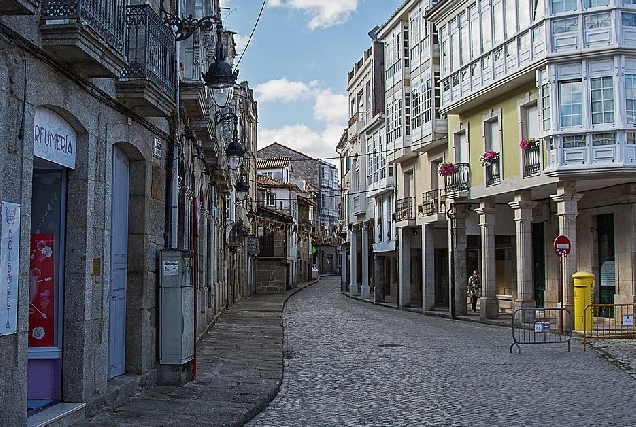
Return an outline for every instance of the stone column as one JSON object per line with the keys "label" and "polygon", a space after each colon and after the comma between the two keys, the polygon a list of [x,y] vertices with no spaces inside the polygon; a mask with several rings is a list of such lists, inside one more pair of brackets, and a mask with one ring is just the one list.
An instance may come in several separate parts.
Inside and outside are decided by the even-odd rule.
{"label": "stone column", "polygon": [[467,272],[466,253],[467,241],[465,220],[468,215],[465,205],[453,203],[451,201],[451,209],[448,214],[448,226],[447,226],[449,242],[449,263],[454,265],[454,271],[451,264],[449,267],[449,273],[454,273],[454,281],[449,279],[449,298],[452,298],[452,287],[454,286],[455,315],[467,315],[467,300],[466,296],[468,279]]}
{"label": "stone column", "polygon": [[[558,184],[557,194],[550,197],[557,203],[557,214],[559,221],[559,230],[560,234],[568,237],[571,243],[571,249],[569,254],[563,261],[563,268],[564,272],[563,283],[563,306],[572,312],[573,310],[573,281],[572,276],[577,270],[576,233],[577,229],[578,202],[584,195],[575,193],[575,183],[571,182],[566,182]],[[556,286],[559,286],[559,281],[557,280]]]}
{"label": "stone column", "polygon": [[435,250],[434,243],[434,230],[432,224],[424,224],[422,228],[422,273],[423,288],[422,301],[423,311],[432,310],[434,309],[435,301],[435,275],[434,254]]}
{"label": "stone column", "polygon": [[[346,293],[347,279],[347,272],[348,268],[347,261],[347,256],[348,250],[347,246],[343,245],[341,252],[340,274],[341,278],[341,291]],[[311,243],[309,246],[311,247]],[[310,267],[311,270],[311,264]],[[310,278],[311,280],[311,275]]]}
{"label": "stone column", "polygon": [[409,236],[404,232],[405,228],[398,228],[398,242],[399,246],[398,251],[398,278],[399,282],[398,287],[398,307],[401,308],[410,306],[410,290],[411,286],[410,263],[410,259],[411,245]]}
{"label": "stone column", "polygon": [[349,233],[350,247],[350,280],[349,289],[351,297],[355,296],[359,296],[358,282],[357,265],[357,231],[355,226]]}
{"label": "stone column", "polygon": [[385,274],[385,257],[374,256],[374,274],[375,282],[374,303],[379,302],[383,302],[384,298]]}
{"label": "stone column", "polygon": [[475,211],[480,215],[481,238],[482,260],[481,277],[482,295],[480,299],[480,319],[482,320],[498,318],[499,310],[499,305],[496,296],[496,277],[495,254],[495,236],[496,212],[494,198],[490,197],[481,200],[480,207]]}
{"label": "stone column", "polygon": [[515,308],[532,307],[536,305],[534,294],[533,275],[532,240],[532,210],[537,203],[530,200],[530,192],[523,191],[515,194],[514,201],[508,204],[513,209],[516,232],[516,251],[517,285],[517,297],[515,301]]}
{"label": "stone column", "polygon": [[369,273],[369,267],[368,263],[369,255],[369,244],[367,224],[363,222],[362,227],[361,234],[362,240],[361,238],[362,257],[361,262],[362,268],[361,297],[367,300],[370,296]]}

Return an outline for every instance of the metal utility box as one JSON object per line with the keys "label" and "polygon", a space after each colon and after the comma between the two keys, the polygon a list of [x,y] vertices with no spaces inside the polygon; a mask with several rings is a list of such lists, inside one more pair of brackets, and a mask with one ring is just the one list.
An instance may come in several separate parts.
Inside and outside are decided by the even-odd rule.
{"label": "metal utility box", "polygon": [[168,249],[160,252],[159,335],[159,364],[180,365],[193,359],[194,351],[194,316],[193,305],[194,292],[192,284],[191,257],[188,251]]}

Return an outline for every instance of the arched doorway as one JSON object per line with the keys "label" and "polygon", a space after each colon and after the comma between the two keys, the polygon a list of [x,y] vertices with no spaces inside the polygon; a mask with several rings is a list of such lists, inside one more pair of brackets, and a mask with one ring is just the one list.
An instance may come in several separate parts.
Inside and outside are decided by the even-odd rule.
{"label": "arched doorway", "polygon": [[109,305],[109,332],[108,377],[112,378],[125,373],[126,337],[126,296],[128,264],[127,260],[128,242],[128,211],[129,189],[129,159],[121,149],[114,147],[113,152],[111,226],[111,255]]}

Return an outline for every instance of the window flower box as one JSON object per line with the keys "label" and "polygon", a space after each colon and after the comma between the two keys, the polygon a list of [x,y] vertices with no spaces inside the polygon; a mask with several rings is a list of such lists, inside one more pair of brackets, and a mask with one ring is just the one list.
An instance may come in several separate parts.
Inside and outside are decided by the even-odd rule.
{"label": "window flower box", "polygon": [[495,150],[486,150],[480,157],[480,162],[483,167],[491,165],[499,160],[499,153],[494,151]]}
{"label": "window flower box", "polygon": [[449,176],[453,174],[458,170],[457,166],[452,163],[448,162],[443,162],[445,163],[441,163],[438,169],[438,172],[440,176]]}
{"label": "window flower box", "polygon": [[519,145],[522,150],[525,150],[532,147],[536,146],[538,142],[536,138],[531,138],[523,137],[521,140]]}

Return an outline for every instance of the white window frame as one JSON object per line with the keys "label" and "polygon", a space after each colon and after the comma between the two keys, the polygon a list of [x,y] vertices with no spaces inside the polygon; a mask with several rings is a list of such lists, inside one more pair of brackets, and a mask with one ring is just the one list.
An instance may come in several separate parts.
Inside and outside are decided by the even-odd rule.
{"label": "white window frame", "polygon": [[[583,112],[584,108],[583,99],[583,84],[581,79],[573,79],[569,80],[559,81],[558,92],[559,90],[559,124],[560,128],[573,127],[583,127]],[[581,102],[570,102],[566,104],[564,103],[563,99],[565,95],[571,96],[577,94],[580,98]],[[565,114],[564,110],[567,105],[572,111],[576,105],[580,106],[580,111],[573,113],[571,111]],[[569,89],[569,94],[564,94],[564,89],[566,85],[570,88],[575,87],[572,85],[578,85],[578,91]],[[571,118],[566,125],[565,118]],[[577,118],[579,120],[572,120]]]}
{"label": "white window frame", "polygon": [[[590,112],[592,125],[607,123],[614,123],[615,115],[615,103],[614,82],[612,76],[600,76],[590,78]],[[601,86],[595,89],[594,84],[600,82]],[[595,100],[595,96],[600,98]]]}
{"label": "white window frame", "polygon": [[631,124],[636,124],[636,73],[625,73],[625,107],[626,111],[625,115],[626,119],[626,123]]}

